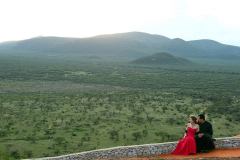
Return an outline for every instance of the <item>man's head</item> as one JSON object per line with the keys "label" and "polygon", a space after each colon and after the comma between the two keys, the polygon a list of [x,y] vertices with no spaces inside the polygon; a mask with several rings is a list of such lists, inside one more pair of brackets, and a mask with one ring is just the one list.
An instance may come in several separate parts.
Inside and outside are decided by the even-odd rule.
{"label": "man's head", "polygon": [[203,114],[199,114],[198,117],[197,121],[199,122],[197,123],[203,124],[201,123],[205,122],[205,115]]}

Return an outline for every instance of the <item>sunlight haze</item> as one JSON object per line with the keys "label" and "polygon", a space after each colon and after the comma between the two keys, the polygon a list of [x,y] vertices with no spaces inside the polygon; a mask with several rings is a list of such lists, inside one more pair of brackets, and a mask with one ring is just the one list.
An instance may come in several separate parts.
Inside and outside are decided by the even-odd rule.
{"label": "sunlight haze", "polygon": [[0,42],[5,41],[25,39],[37,36],[50,36],[73,37],[87,37],[102,34],[106,34],[123,32],[138,31],[163,35],[172,38],[180,37],[186,40],[201,39],[213,39],[227,44],[240,45],[239,36],[240,38],[240,23],[239,19],[240,13],[239,7],[240,1],[236,0],[164,0],[77,0],[0,0],[0,17],[1,21],[0,34]]}

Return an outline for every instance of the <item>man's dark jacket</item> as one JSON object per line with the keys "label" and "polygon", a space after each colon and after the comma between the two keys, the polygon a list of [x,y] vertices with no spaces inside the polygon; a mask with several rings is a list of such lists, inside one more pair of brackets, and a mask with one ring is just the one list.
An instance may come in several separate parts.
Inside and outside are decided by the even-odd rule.
{"label": "man's dark jacket", "polygon": [[[197,132],[195,136],[197,147],[197,152],[208,151],[214,149],[215,147],[212,137],[213,133],[212,124],[207,121],[203,122],[205,123],[199,124],[199,132]],[[203,133],[204,134],[203,137],[199,138],[198,135],[199,133]]]}

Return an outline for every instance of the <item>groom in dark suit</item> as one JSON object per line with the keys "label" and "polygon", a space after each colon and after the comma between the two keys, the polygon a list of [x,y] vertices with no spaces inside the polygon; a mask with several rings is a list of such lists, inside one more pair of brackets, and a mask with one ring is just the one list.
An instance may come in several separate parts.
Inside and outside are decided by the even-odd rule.
{"label": "groom in dark suit", "polygon": [[203,114],[199,114],[201,115],[198,115],[199,132],[197,132],[195,136],[197,147],[197,152],[207,152],[216,148],[215,147],[212,137],[213,133],[212,124],[205,120],[205,115]]}

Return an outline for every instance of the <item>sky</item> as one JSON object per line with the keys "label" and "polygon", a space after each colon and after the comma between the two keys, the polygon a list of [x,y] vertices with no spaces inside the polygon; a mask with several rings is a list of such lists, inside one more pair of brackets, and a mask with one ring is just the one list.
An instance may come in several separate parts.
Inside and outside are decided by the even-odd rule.
{"label": "sky", "polygon": [[135,31],[145,32],[153,34],[158,34],[166,36],[170,38],[181,38],[185,40],[206,39],[212,39],[224,43],[240,46],[240,0],[0,0],[0,42],[25,39],[38,36],[82,37],[89,37],[102,34],[108,34]]}

